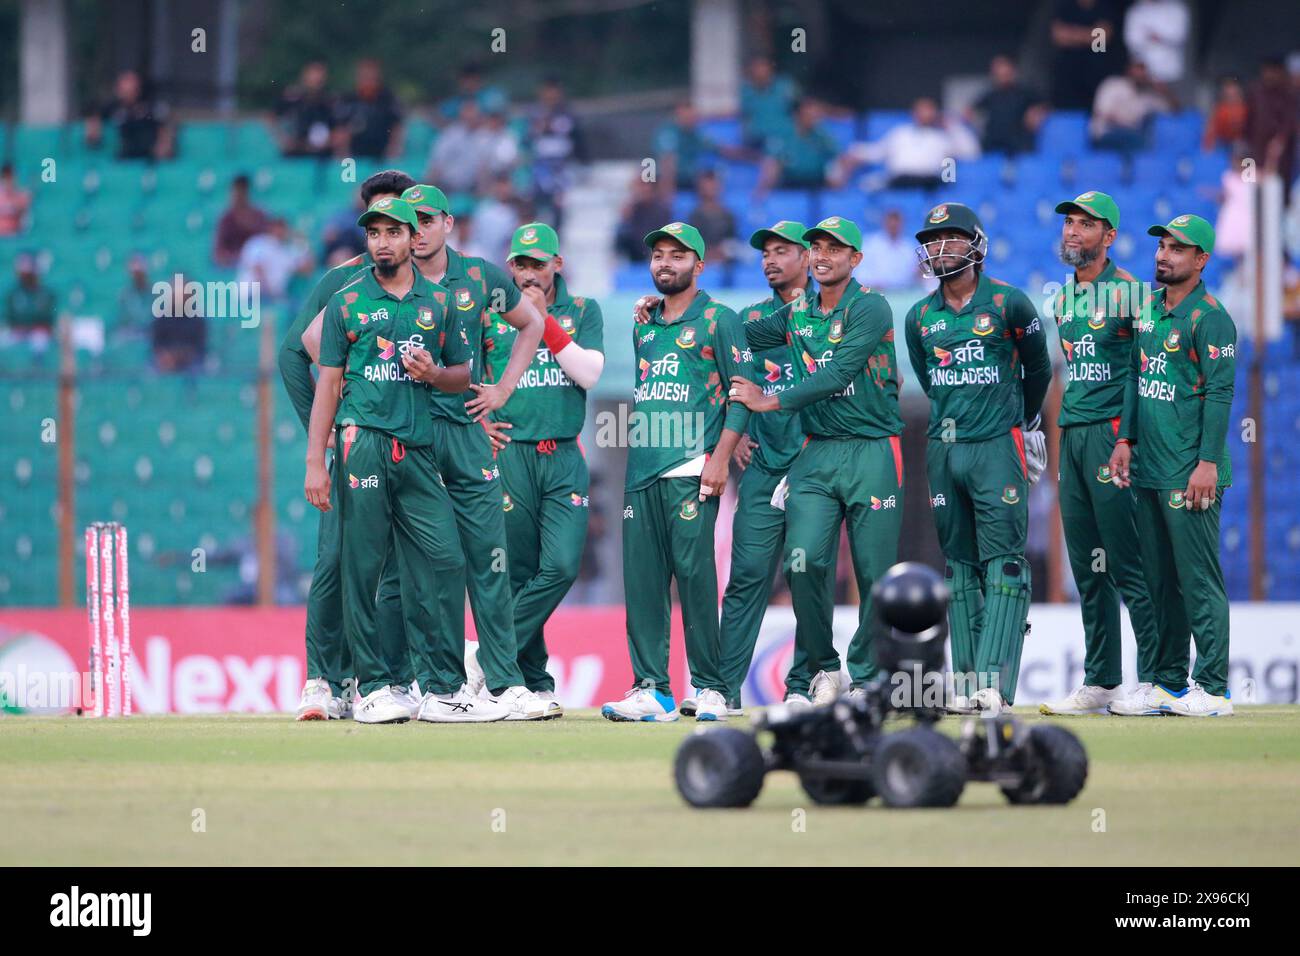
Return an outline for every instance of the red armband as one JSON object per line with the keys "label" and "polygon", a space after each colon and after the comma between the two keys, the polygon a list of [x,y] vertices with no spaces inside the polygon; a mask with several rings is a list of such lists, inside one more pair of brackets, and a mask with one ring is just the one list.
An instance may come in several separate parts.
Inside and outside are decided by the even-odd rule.
{"label": "red armband", "polygon": [[547,347],[553,354],[557,354],[570,344],[572,344],[572,337],[560,325],[553,315],[547,314],[545,320],[543,339]]}

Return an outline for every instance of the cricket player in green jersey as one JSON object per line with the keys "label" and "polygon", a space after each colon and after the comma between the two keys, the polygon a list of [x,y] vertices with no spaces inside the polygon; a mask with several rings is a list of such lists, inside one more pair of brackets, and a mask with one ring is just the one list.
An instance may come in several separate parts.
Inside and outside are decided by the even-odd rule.
{"label": "cricket player in green jersey", "polygon": [[[579,437],[586,415],[586,394],[597,382],[604,366],[602,313],[596,300],[570,294],[562,274],[563,262],[555,229],[535,221],[521,226],[513,234],[507,263],[518,290],[546,317],[542,343],[511,397],[486,425],[501,474],[501,508],[504,514],[519,663],[526,687],[547,701],[554,701],[554,678],[548,673],[544,626],[578,577],[587,532],[589,509],[589,472]],[[498,318],[490,323],[484,335],[484,380],[491,383],[504,373],[518,330]]]}
{"label": "cricket player in green jersey", "polygon": [[859,625],[848,647],[850,695],[861,696],[877,672],[872,650],[872,588],[876,579],[895,563],[902,524],[903,480],[901,437],[903,422],[898,404],[899,374],[895,354],[892,313],[884,297],[860,286],[851,273],[862,260],[860,227],[842,216],[827,217],[805,232],[803,238],[810,242],[810,263],[819,291],[812,297],[800,296],[792,308],[744,323],[747,342],[753,349],[791,348],[797,363],[797,385],[770,395],[745,376],[731,379],[731,396],[755,413],[797,411],[808,442],[790,467],[785,505],[785,571],[796,617],[796,646],[813,675],[809,687],[813,704],[831,703],[842,690],[840,657],[833,643],[833,579],[841,525],[846,523],[859,594]]}
{"label": "cricket player in green jersey", "polygon": [[[318,551],[307,602],[306,647],[306,682],[296,716],[298,720],[338,719],[351,716],[353,674],[350,651],[344,638],[339,573],[338,511],[333,509],[321,513],[318,528]],[[278,362],[285,388],[305,430],[308,426],[316,386],[311,367],[315,360],[304,341],[304,334],[335,292],[360,271],[373,265],[367,252],[332,268],[320,279],[303,304],[280,346]],[[414,182],[407,174],[390,169],[372,175],[361,184],[360,195],[365,207],[380,198],[396,198]],[[318,340],[312,344],[318,354]]]}
{"label": "cricket player in green jersey", "polygon": [[727,382],[742,370],[743,333],[738,315],[697,287],[706,249],[698,230],[688,223],[672,222],[646,236],[652,281],[664,300],[652,310],[649,323],[632,327],[635,365],[634,405],[629,422],[623,537],[624,577],[628,640],[635,685],[622,700],[604,704],[601,714],[612,721],[674,721],[679,717],[668,677],[672,581],[677,580],[691,681],[698,690],[696,720],[709,721],[727,719],[726,684],[720,668],[718,597],[713,543],[719,496],[726,486],[730,460],[750,416],[745,407],[727,402]]}
{"label": "cricket player in green jersey", "polygon": [[[1152,225],[1147,233],[1159,237],[1155,260],[1155,279],[1163,286],[1155,292],[1148,312],[1138,323],[1133,353],[1134,375],[1128,389],[1125,420],[1109,464],[1120,485],[1135,487],[1141,555],[1153,601],[1159,637],[1152,686],[1110,705],[1111,712],[1124,715],[1171,714],[1202,717],[1232,715],[1233,707],[1228,689],[1229,607],[1219,556],[1220,509],[1225,487],[1231,484],[1231,463],[1226,444],[1234,389],[1236,328],[1230,315],[1206,289],[1201,273],[1214,249],[1215,235],[1212,225],[1196,215],[1179,215],[1165,225]],[[1189,683],[1189,633],[1196,641],[1197,665]]]}
{"label": "cricket player in green jersey", "polygon": [[[466,578],[440,581],[441,625],[450,627],[457,640],[464,641],[464,598],[466,583],[478,638],[476,661],[484,676],[483,695],[510,705],[512,720],[547,719],[561,714],[558,702],[542,699],[527,689],[519,666],[499,474],[489,439],[481,421],[502,407],[533,359],[544,328],[544,318],[501,268],[478,257],[464,256],[447,243],[455,222],[445,195],[435,186],[418,184],[403,193],[419,215],[419,233],[413,252],[416,267],[426,279],[444,284],[452,296],[451,310],[459,316],[468,334],[471,356],[471,389],[460,396],[438,392],[432,397],[437,467],[450,493],[466,569]],[[484,343],[495,315],[518,330],[507,362],[494,383],[482,385]],[[381,626],[400,626],[401,582],[396,565],[389,562],[378,594]],[[433,678],[431,662],[417,658],[413,666],[421,688]]]}
{"label": "cricket player in green jersey", "polygon": [[1030,569],[1026,557],[1028,489],[1046,465],[1045,439],[1036,424],[1052,375],[1043,328],[1033,303],[1023,292],[982,273],[988,238],[974,211],[962,204],[942,203],[931,209],[916,236],[923,272],[939,279],[939,289],[910,308],[904,326],[912,368],[931,402],[926,465],[933,513],[952,595],[949,613],[954,689],[952,709],[996,713],[1014,700],[1031,592]]}
{"label": "cricket player in green jersey", "polygon": [[1043,714],[1070,715],[1101,713],[1122,694],[1120,594],[1128,608],[1138,650],[1138,681],[1151,686],[1157,638],[1155,617],[1140,558],[1133,492],[1115,484],[1108,464],[1119,432],[1128,383],[1133,377],[1131,362],[1134,320],[1140,316],[1143,300],[1142,285],[1107,256],[1119,224],[1119,211],[1112,197],[1100,191],[1087,191],[1055,207],[1063,216],[1061,258],[1075,273],[1054,301],[1054,314],[1066,363],[1067,382],[1058,419],[1060,430],[1058,495],[1067,551],[1079,595],[1084,632],[1085,658],[1083,683],[1063,699],[1039,705]]}
{"label": "cricket player in green jersey", "polygon": [[[328,301],[321,334],[320,377],[310,417],[305,493],[321,511],[339,507],[344,622],[358,681],[358,699],[353,718],[361,723],[400,723],[415,717],[440,720],[496,720],[507,716],[507,706],[471,696],[465,686],[463,649],[444,639],[423,649],[436,666],[435,697],[419,707],[394,662],[410,661],[406,629],[381,630],[377,624],[375,595],[391,545],[402,573],[404,609],[415,625],[413,632],[426,640],[448,632],[434,627],[434,583],[442,572],[453,572],[463,560],[455,547],[448,494],[438,474],[431,446],[435,436],[429,409],[430,386],[458,392],[469,382],[470,349],[458,322],[448,310],[448,291],[424,279],[411,265],[411,250],[418,226],[415,210],[402,199],[377,199],[360,218],[374,266],[349,282]],[[338,462],[332,476],[324,461],[330,428],[334,427]]]}

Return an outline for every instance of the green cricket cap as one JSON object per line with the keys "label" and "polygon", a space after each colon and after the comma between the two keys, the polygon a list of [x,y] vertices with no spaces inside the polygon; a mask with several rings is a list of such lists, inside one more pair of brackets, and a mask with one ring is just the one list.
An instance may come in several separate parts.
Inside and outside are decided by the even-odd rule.
{"label": "green cricket cap", "polygon": [[962,232],[973,240],[985,233],[977,215],[970,207],[960,203],[940,203],[932,208],[926,215],[922,228],[914,235],[919,242],[924,242],[924,236],[931,232],[952,229]]}
{"label": "green cricket cap", "polygon": [[544,262],[560,254],[558,237],[552,226],[539,222],[531,222],[518,227],[513,234],[509,249],[508,258],[525,257]]}
{"label": "green cricket cap", "polygon": [[1206,253],[1212,253],[1215,242],[1215,231],[1209,222],[1196,215],[1184,214],[1174,218],[1166,225],[1151,225],[1147,231],[1151,236],[1169,236],[1179,243],[1196,246]]}
{"label": "green cricket cap", "polygon": [[802,222],[782,220],[772,226],[754,231],[749,240],[749,245],[762,252],[766,241],[770,238],[776,238],[795,243],[807,249],[810,243],[803,237],[807,229]]}
{"label": "green cricket cap", "polygon": [[696,253],[701,260],[705,258],[705,244],[698,230],[692,224],[681,222],[671,222],[645,236],[644,243],[647,248],[653,249],[655,243],[661,239],[669,239],[678,242],[688,249]]}
{"label": "green cricket cap", "polygon": [[859,226],[851,220],[838,216],[829,216],[803,232],[803,239],[810,243],[817,232],[825,233],[857,251],[861,251],[862,243],[862,235]]}
{"label": "green cricket cap", "polygon": [[1118,229],[1120,220],[1118,206],[1110,195],[1097,191],[1086,191],[1073,199],[1060,202],[1055,208],[1055,213],[1064,214],[1079,210],[1095,218],[1105,220],[1111,228]]}
{"label": "green cricket cap", "polygon": [[418,184],[407,189],[401,194],[401,198],[410,203],[417,213],[424,213],[429,215],[444,214],[450,214],[449,202],[443,191],[434,186],[423,184]]}
{"label": "green cricket cap", "polygon": [[364,213],[357,220],[358,225],[364,227],[372,220],[381,217],[386,217],[408,225],[418,231],[419,225],[415,209],[405,200],[398,198],[384,197],[374,201]]}

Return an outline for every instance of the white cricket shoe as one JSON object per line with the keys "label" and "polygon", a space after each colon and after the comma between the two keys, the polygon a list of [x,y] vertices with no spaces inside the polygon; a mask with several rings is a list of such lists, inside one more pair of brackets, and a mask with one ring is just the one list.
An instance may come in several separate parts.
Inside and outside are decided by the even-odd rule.
{"label": "white cricket shoe", "polygon": [[381,688],[362,698],[355,709],[354,720],[359,723],[369,724],[402,723],[411,720],[411,710],[405,699],[405,689],[399,686],[390,686]]}
{"label": "white cricket shoe", "polygon": [[727,719],[728,712],[727,703],[724,695],[716,690],[708,689],[700,692],[698,696],[695,716],[697,721],[721,721]]}
{"label": "white cricket shoe", "polygon": [[736,700],[727,702],[727,717],[739,717],[744,715],[743,704],[738,697]]}
{"label": "white cricket shoe", "polygon": [[785,698],[784,703],[791,711],[802,711],[810,709],[813,705],[811,700],[806,696],[801,694],[790,694]]}
{"label": "white cricket shoe", "polygon": [[604,704],[601,709],[602,716],[609,720],[617,722],[633,721],[640,722],[672,722],[677,720],[679,716],[672,697],[651,689],[633,688],[621,700]]}
{"label": "white cricket shoe", "polygon": [[422,698],[414,685],[402,687],[393,684],[393,691],[395,699],[407,706],[412,720],[417,719],[422,703]]}
{"label": "white cricket shoe", "polygon": [[1110,702],[1107,709],[1110,714],[1120,716],[1160,716],[1167,712],[1164,708],[1178,698],[1160,686],[1147,682],[1140,682],[1129,694],[1121,696]]}
{"label": "white cricket shoe", "polygon": [[505,689],[500,695],[494,696],[485,688],[479,694],[480,698],[503,704],[509,709],[505,720],[542,720],[558,715],[553,712],[560,706],[553,702],[549,704],[521,684]]}
{"label": "white cricket shoe", "polygon": [[848,700],[854,701],[867,699],[867,692],[865,687],[858,687],[857,688],[853,688],[845,695]]}
{"label": "white cricket shoe", "polygon": [[828,672],[823,670],[818,672],[809,683],[810,694],[813,705],[820,706],[831,703],[840,695],[842,688],[842,671]]}
{"label": "white cricket shoe", "polygon": [[478,661],[479,642],[467,641],[465,645],[464,664],[466,675],[466,684],[471,694],[481,694],[485,686],[486,678],[483,670]]}
{"label": "white cricket shoe", "polygon": [[1219,696],[1210,694],[1194,682],[1190,682],[1187,692],[1174,700],[1169,706],[1169,712],[1179,716],[1200,717],[1231,716],[1234,711],[1229,695]]}
{"label": "white cricket shoe", "polygon": [[1005,709],[1011,709],[1004,702],[999,692],[992,688],[983,688],[970,697],[969,702],[982,716],[997,716]]}
{"label": "white cricket shoe", "polygon": [[442,695],[431,693],[425,694],[417,715],[418,720],[429,722],[487,722],[504,720],[510,711],[507,705],[469,693],[468,686],[462,686],[456,693]]}
{"label": "white cricket shoe", "polygon": [[331,706],[335,700],[328,682],[322,678],[306,680],[301,696],[295,719],[301,721],[328,720],[330,716]]}
{"label": "white cricket shoe", "polygon": [[945,709],[949,714],[968,715],[974,714],[979,711],[979,707],[973,702],[973,698],[969,696],[957,694],[952,694],[945,704]]}
{"label": "white cricket shoe", "polygon": [[563,717],[564,713],[563,707],[553,691],[541,691],[535,692],[537,697],[548,705],[548,709],[546,719],[553,719]]}
{"label": "white cricket shoe", "polygon": [[1044,715],[1069,715],[1073,716],[1105,713],[1110,702],[1120,698],[1121,692],[1118,688],[1108,689],[1099,686],[1083,684],[1062,700],[1040,703],[1039,712]]}
{"label": "white cricket shoe", "polygon": [[696,697],[686,697],[681,700],[678,710],[681,716],[688,717],[695,717],[697,713],[698,702]]}

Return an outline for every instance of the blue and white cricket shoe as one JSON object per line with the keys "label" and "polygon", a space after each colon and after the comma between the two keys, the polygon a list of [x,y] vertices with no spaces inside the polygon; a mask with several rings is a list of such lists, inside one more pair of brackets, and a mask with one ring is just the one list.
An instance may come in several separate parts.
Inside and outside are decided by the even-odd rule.
{"label": "blue and white cricket shoe", "polygon": [[695,720],[705,722],[726,720],[728,715],[727,703],[724,695],[717,690],[708,689],[701,691],[696,697]]}
{"label": "blue and white cricket shoe", "polygon": [[1172,712],[1167,708],[1180,696],[1160,686],[1149,682],[1142,682],[1128,695],[1111,701],[1107,706],[1107,712],[1113,715],[1124,716],[1159,716]]}
{"label": "blue and white cricket shoe", "polygon": [[651,689],[633,688],[621,700],[604,704],[601,709],[602,716],[611,721],[666,722],[676,721],[679,717],[674,699],[670,696]]}
{"label": "blue and white cricket shoe", "polygon": [[1191,682],[1187,691],[1170,704],[1170,712],[1179,716],[1202,717],[1231,716],[1234,711],[1229,692],[1222,696],[1210,694],[1195,682]]}

